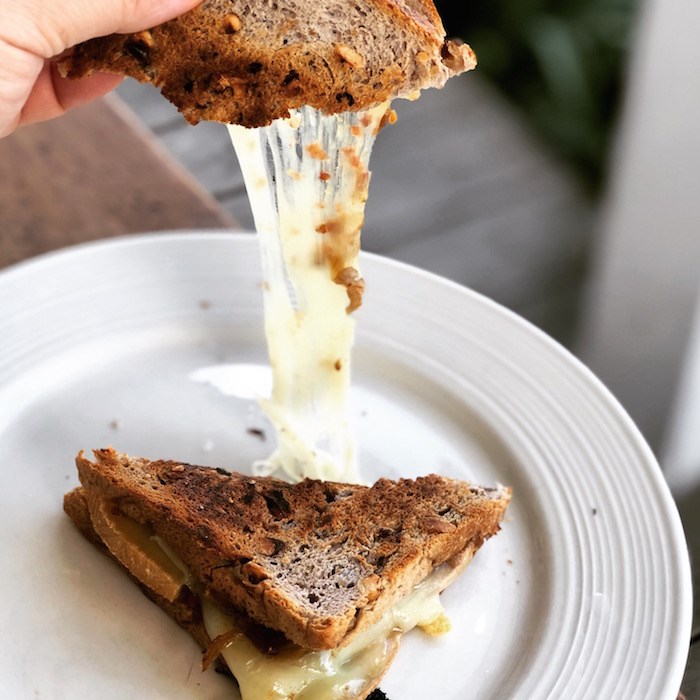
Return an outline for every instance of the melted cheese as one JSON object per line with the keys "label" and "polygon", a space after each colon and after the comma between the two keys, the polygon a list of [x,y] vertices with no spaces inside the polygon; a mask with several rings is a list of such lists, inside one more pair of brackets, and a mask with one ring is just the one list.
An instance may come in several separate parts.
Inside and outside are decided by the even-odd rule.
{"label": "melted cheese", "polygon": [[229,131],[242,169],[260,243],[262,257],[266,339],[273,376],[272,396],[261,403],[277,433],[277,450],[255,471],[266,475],[280,469],[296,481],[306,477],[357,483],[356,446],[348,415],[351,351],[354,335],[354,318],[347,312],[356,306],[363,287],[356,264],[369,182],[368,164],[375,137],[388,110],[388,103],[366,111],[329,115],[305,107],[263,129],[248,129],[232,124]]}
{"label": "melted cheese", "polygon": [[[273,656],[262,654],[242,633],[234,636],[230,644],[222,651],[222,655],[238,682],[243,700],[344,700],[355,695],[359,696],[376,685],[396,651],[401,634],[418,626],[434,632],[435,621],[440,621],[443,631],[446,617],[438,595],[452,574],[452,569],[445,566],[438,569],[391,609],[373,626],[357,635],[346,646],[330,651],[304,651],[299,649]],[[203,620],[207,631],[211,639],[235,629],[234,621],[207,599],[202,601]]]}

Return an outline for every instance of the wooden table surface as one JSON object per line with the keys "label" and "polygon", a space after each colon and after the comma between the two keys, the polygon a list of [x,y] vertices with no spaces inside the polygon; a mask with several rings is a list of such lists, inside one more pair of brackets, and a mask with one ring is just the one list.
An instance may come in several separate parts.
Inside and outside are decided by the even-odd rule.
{"label": "wooden table surface", "polygon": [[60,119],[19,129],[13,135],[0,141],[0,268],[64,246],[120,235],[149,231],[181,229],[233,228],[237,223],[202,186],[164,150],[153,136],[118,98],[112,96],[70,113]]}

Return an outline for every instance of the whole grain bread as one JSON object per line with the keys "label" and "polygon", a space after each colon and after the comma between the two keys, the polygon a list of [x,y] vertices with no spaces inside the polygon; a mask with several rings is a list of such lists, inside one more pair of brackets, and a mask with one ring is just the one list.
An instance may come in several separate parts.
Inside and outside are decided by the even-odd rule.
{"label": "whole grain bread", "polygon": [[499,527],[510,499],[509,488],[486,489],[436,475],[396,481],[381,479],[371,487],[309,480],[294,485],[271,477],[259,478],[181,463],[130,457],[110,449],[96,450],[93,462],[80,453],[76,460],[82,488],[66,496],[64,508],[83,532],[92,530],[85,521],[85,509],[79,506],[86,493],[97,493],[125,516],[151,527],[183,561],[206,595],[222,607],[238,609],[258,623],[282,632],[291,641],[306,649],[333,649],[369,626],[439,565],[449,561],[458,570]]}
{"label": "whole grain bread", "polygon": [[192,124],[204,119],[258,128],[289,114],[289,110],[307,104],[329,114],[368,107],[392,98],[411,96],[424,88],[441,87],[450,76],[475,68],[475,55],[465,43],[446,40],[443,24],[432,0],[266,0],[204,0],[200,6],[176,19],[137,34],[107,36],[82,43],[58,67],[64,75],[76,79],[98,70],[127,75],[158,86]]}

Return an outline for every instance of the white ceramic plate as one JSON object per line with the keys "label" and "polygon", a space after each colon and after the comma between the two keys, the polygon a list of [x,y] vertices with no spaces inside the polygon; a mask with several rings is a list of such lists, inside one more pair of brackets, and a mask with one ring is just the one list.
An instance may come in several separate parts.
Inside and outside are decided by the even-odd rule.
{"label": "white ceramic plate", "polygon": [[[407,637],[382,686],[391,700],[450,699],[675,699],[685,663],[691,616],[690,566],[678,515],[655,460],[634,425],[605,388],[566,351],[521,319],[479,295],[427,273],[381,258],[365,255],[362,267],[369,287],[358,321],[352,401],[363,469],[368,478],[437,472],[489,485],[497,481],[514,487],[513,502],[501,533],[483,547],[462,578],[443,595],[455,629],[436,641],[416,632]],[[198,648],[107,559],[79,536],[62,510],[62,495],[78,483],[72,461],[77,450],[110,445],[129,453],[246,470],[273,447],[249,429],[268,429],[254,400],[225,395],[190,378],[198,368],[222,364],[265,365],[257,243],[253,236],[194,232],[140,236],[78,247],[34,260],[0,274],[0,563],[1,684],[6,698],[233,698],[234,685],[212,672],[200,673]]]}

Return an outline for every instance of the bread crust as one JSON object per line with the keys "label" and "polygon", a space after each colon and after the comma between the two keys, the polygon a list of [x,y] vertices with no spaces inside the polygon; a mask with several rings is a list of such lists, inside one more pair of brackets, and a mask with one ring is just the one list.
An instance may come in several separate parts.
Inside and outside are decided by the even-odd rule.
{"label": "bread crust", "polygon": [[81,484],[117,506],[124,515],[151,527],[187,565],[207,596],[223,608],[234,607],[261,624],[281,631],[290,640],[305,649],[332,649],[348,642],[352,634],[367,628],[441,563],[446,562],[470,546],[475,551],[498,530],[510,498],[509,489],[486,490],[434,475],[412,480],[380,480],[372,487],[306,480],[294,485],[272,478],[259,478],[169,461],[153,461],[121,455],[111,449],[95,451],[95,462],[80,453],[76,460]]}
{"label": "bread crust", "polygon": [[201,648],[205,650],[211,642],[204,626],[199,601],[185,586],[176,600],[170,601],[155,593],[146,586],[115,558],[96,533],[92,525],[85,490],[78,487],[64,496],[64,510],[84,537],[99,549],[111,557],[130,577],[141,589],[144,593],[182,627],[191,634]]}
{"label": "bread crust", "polygon": [[126,75],[155,84],[192,124],[204,119],[258,128],[289,114],[290,110],[307,104],[329,114],[366,108],[396,97],[405,97],[427,87],[441,87],[450,76],[475,68],[476,58],[468,46],[457,41],[446,41],[443,25],[432,0],[363,0],[354,4],[341,0],[278,0],[272,1],[228,0],[205,0],[200,6],[176,19],[140,33],[103,37],[77,45],[71,56],[61,62],[58,69],[67,77],[78,78],[99,70]]}

